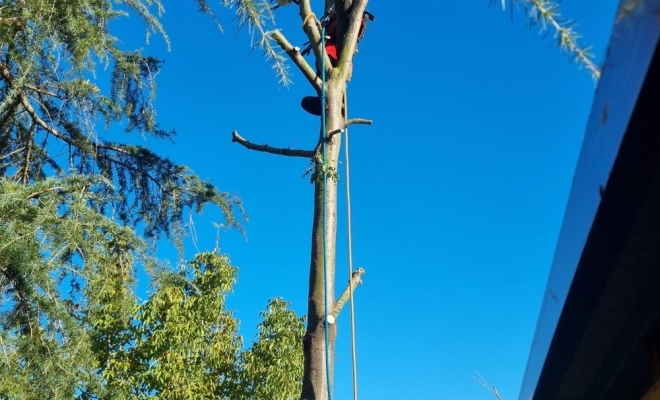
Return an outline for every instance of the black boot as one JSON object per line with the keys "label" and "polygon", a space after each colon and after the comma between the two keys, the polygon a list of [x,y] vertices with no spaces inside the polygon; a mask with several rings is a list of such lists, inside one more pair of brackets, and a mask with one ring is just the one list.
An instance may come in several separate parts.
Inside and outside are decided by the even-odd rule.
{"label": "black boot", "polygon": [[305,96],[301,101],[301,105],[304,110],[309,113],[316,116],[321,116],[322,111],[321,108],[321,99],[317,96]]}

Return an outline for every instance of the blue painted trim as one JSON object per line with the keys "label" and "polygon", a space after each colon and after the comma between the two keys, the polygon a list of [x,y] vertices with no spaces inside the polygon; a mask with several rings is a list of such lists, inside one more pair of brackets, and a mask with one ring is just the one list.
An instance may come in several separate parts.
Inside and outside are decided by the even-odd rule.
{"label": "blue painted trim", "polygon": [[595,218],[601,202],[601,190],[605,189],[624,137],[660,36],[660,26],[657,15],[660,5],[660,0],[648,0],[642,2],[630,13],[615,23],[602,75],[594,101],[576,171],[540,313],[519,397],[520,400],[532,400],[538,384],[544,369],[554,335]]}

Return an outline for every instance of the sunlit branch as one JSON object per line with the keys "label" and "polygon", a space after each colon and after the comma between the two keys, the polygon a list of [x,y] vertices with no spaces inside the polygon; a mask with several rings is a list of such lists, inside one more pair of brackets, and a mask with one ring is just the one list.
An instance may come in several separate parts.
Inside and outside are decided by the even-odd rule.
{"label": "sunlit branch", "polygon": [[345,126],[348,126],[354,124],[373,125],[373,121],[371,120],[359,118],[355,118],[347,120]]}
{"label": "sunlit branch", "polygon": [[360,28],[362,24],[363,15],[369,0],[354,0],[352,8],[351,17],[343,46],[339,60],[338,67],[340,74],[339,82],[343,82],[347,81],[352,70],[351,66],[355,52]]}
{"label": "sunlit branch", "polygon": [[308,37],[318,64],[316,65],[320,65],[322,57],[325,57],[326,73],[329,74],[332,69],[332,64],[329,56],[322,47],[321,34],[316,16],[313,14],[309,0],[301,0],[299,3],[300,14],[303,24],[302,28]]}
{"label": "sunlit branch", "polygon": [[270,146],[266,144],[258,145],[250,142],[239,135],[237,131],[233,131],[232,134],[232,142],[236,142],[246,148],[250,150],[254,150],[256,151],[279,155],[294,157],[313,158],[315,151],[284,148],[278,148]]}
{"label": "sunlit branch", "polygon": [[474,380],[497,397],[498,400],[503,400],[497,389],[493,384],[492,388],[491,388],[486,381],[479,373],[475,371],[478,376],[479,377],[473,377]]}
{"label": "sunlit branch", "polygon": [[345,304],[348,300],[351,294],[355,289],[358,285],[362,284],[361,276],[366,272],[363,268],[359,267],[358,269],[351,274],[351,277],[348,285],[342,294],[336,302],[333,309],[331,313],[336,319],[340,313]]}
{"label": "sunlit branch", "polygon": [[328,132],[327,137],[328,138],[329,138],[339,133],[342,133],[347,126],[354,124],[372,125],[374,121],[365,119],[357,118],[353,118],[355,119],[350,119],[344,124],[344,128],[338,129]]}
{"label": "sunlit branch", "polygon": [[41,88],[30,85],[25,85],[26,88],[35,92],[39,93],[53,97],[60,99],[62,99],[62,97],[57,94]]}
{"label": "sunlit branch", "polygon": [[313,68],[309,65],[300,52],[298,48],[291,45],[290,43],[280,31],[277,30],[271,33],[271,36],[276,43],[281,47],[303,74],[308,81],[314,88],[317,92],[321,92],[321,81]]}
{"label": "sunlit branch", "polygon": [[536,0],[530,0],[538,10],[539,14],[549,22],[555,29],[560,36],[559,43],[561,47],[573,52],[580,61],[584,63],[591,72],[596,78],[600,78],[600,72],[599,68],[595,66],[587,56],[586,51],[577,44],[574,34],[570,28],[561,26],[553,16],[553,6],[548,7],[544,7],[545,2],[543,2]]}
{"label": "sunlit branch", "polygon": [[[557,41],[560,48],[574,54],[575,59],[586,66],[589,70],[594,78],[599,78],[601,73],[599,68],[591,61],[588,47],[585,48],[578,45],[577,41],[580,36],[572,29],[569,22],[560,20],[558,10],[558,4],[549,0],[510,0],[514,3],[518,1],[524,3],[524,7],[528,12],[530,19],[533,24],[540,22],[542,23],[542,29],[546,29],[546,24],[550,24],[555,29]],[[505,8],[505,2],[502,0],[502,7]],[[491,4],[496,1],[491,0]]]}

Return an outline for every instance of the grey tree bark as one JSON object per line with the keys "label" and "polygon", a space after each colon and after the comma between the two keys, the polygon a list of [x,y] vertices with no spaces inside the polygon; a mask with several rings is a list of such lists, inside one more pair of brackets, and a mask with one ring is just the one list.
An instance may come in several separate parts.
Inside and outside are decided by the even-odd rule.
{"label": "grey tree bark", "polygon": [[[324,284],[325,286],[323,251],[326,250],[328,313],[333,313],[335,302],[335,260],[337,216],[337,179],[327,179],[325,183],[325,237],[323,237],[323,180],[316,180],[314,195],[314,218],[312,228],[312,249],[309,280],[308,315],[308,324],[305,345],[305,365],[301,400],[328,400],[327,384],[332,385],[334,354],[337,331],[336,323],[328,325],[328,352],[330,373],[326,375]],[[341,144],[341,135],[331,133],[345,128],[346,118],[344,107],[346,83],[352,72],[352,62],[363,14],[366,8],[368,0],[346,0],[334,2],[337,12],[337,50],[339,57],[336,67],[326,68],[326,93],[327,97],[326,120],[326,131],[322,133],[322,140],[326,140],[326,150],[325,169],[336,172]],[[317,64],[320,60],[320,56],[327,56],[318,45]],[[305,2],[301,2],[301,16],[305,17]],[[308,33],[313,44],[313,36]]]}

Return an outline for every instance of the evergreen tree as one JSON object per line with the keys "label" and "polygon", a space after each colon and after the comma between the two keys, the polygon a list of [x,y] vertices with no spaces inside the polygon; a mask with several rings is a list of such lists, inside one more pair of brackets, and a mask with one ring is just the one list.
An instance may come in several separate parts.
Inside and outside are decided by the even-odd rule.
{"label": "evergreen tree", "polygon": [[[136,13],[144,22],[148,32],[166,36],[156,16],[163,8],[159,1],[145,0],[10,0],[0,7],[0,398],[45,399],[153,397],[169,390],[157,379],[174,379],[175,365],[158,357],[161,347],[143,344],[154,342],[160,322],[148,319],[159,297],[136,309],[134,284],[137,268],[144,268],[156,280],[156,297],[180,290],[180,302],[197,301],[185,282],[167,284],[173,275],[152,257],[153,247],[148,244],[165,235],[182,250],[182,214],[188,209],[198,213],[207,203],[222,209],[228,226],[240,228],[234,213],[243,211],[237,197],[221,192],[186,168],[143,148],[100,138],[97,131],[122,121],[127,131],[166,139],[175,134],[158,126],[154,107],[155,79],[162,62],[141,52],[123,48],[109,30],[109,21]],[[224,386],[245,387],[248,362],[241,362],[237,346],[241,342],[226,311],[211,319],[222,306],[216,292],[208,292],[204,310],[198,310],[178,333],[199,328],[214,333],[222,345],[205,351],[216,351],[215,365],[233,364],[231,375],[213,378]],[[233,281],[226,261],[216,254],[192,263],[189,268],[202,282],[206,269],[218,270],[220,287],[213,290],[228,291]],[[112,370],[128,354],[139,354],[121,371],[131,379]],[[273,313],[290,317],[280,301],[266,316],[267,322]],[[197,338],[212,346],[208,335]],[[110,84],[101,83],[106,75]]]}
{"label": "evergreen tree", "polygon": [[[41,0],[13,0],[0,7],[0,161],[0,173],[24,184],[28,184],[73,171],[87,175],[101,175],[113,183],[102,189],[102,199],[92,204],[101,212],[112,212],[122,223],[133,226],[144,222],[144,233],[147,238],[154,238],[164,233],[175,240],[183,209],[199,210],[209,202],[222,208],[230,226],[237,226],[232,207],[241,203],[234,197],[218,191],[185,168],[140,146],[131,146],[106,140],[97,134],[97,127],[123,121],[126,131],[168,139],[176,133],[161,128],[157,122],[153,102],[155,94],[155,77],[161,67],[161,60],[118,47],[119,39],[111,35],[108,27],[110,21],[135,12],[143,19],[148,33],[159,33],[168,40],[158,20],[149,10],[150,4],[162,11],[161,1],[130,0],[117,2],[97,0],[45,1]],[[110,84],[107,96],[100,89],[96,77],[105,75],[99,66],[110,68]],[[112,3],[118,3],[121,8],[115,10]]]}

